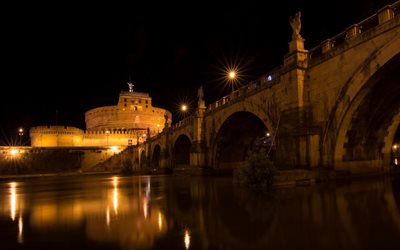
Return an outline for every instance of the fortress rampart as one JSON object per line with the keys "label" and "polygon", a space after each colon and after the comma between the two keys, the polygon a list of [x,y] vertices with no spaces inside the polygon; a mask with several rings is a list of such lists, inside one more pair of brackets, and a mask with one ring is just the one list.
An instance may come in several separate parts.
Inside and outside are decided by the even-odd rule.
{"label": "fortress rampart", "polygon": [[81,147],[128,146],[143,141],[149,136],[153,136],[161,132],[166,124],[171,124],[172,116],[170,112],[164,109],[153,107],[151,103],[151,98],[147,93],[122,91],[119,97],[118,105],[112,106],[107,106],[91,109],[85,113],[85,119],[87,130],[83,130],[75,127],[59,126],[41,126],[30,128],[31,145],[35,147]]}

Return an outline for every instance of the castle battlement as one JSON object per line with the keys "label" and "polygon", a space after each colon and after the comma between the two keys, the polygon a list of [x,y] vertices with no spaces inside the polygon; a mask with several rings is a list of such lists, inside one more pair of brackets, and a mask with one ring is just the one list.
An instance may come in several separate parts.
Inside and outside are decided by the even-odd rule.
{"label": "castle battlement", "polygon": [[84,131],[84,135],[86,136],[91,135],[102,135],[100,136],[109,135],[134,135],[146,133],[146,130],[144,129],[138,129],[136,130],[130,129],[128,130],[88,130]]}
{"label": "castle battlement", "polygon": [[75,127],[65,126],[61,126],[53,125],[51,126],[42,126],[32,127],[30,130],[30,134],[40,133],[43,134],[83,134],[84,132],[83,130]]}
{"label": "castle battlement", "polygon": [[89,110],[85,113],[86,131],[75,127],[61,126],[40,126],[31,128],[30,131],[31,142],[32,146],[45,147],[57,147],[70,146],[82,147],[105,146],[125,146],[137,143],[138,140],[143,141],[149,136],[154,136],[161,132],[166,124],[171,124],[172,114],[168,111],[164,109],[152,106],[151,99],[148,93],[129,91],[121,91],[117,105],[100,107]]}

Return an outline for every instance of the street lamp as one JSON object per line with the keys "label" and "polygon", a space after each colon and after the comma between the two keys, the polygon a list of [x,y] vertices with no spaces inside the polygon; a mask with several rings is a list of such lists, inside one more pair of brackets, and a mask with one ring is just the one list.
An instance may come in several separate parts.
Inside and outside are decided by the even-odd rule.
{"label": "street lamp", "polygon": [[228,73],[228,78],[230,82],[232,89],[232,93],[234,90],[234,81],[235,81],[237,76],[237,72],[234,70],[230,70]]}
{"label": "street lamp", "polygon": [[178,114],[181,118],[182,119],[183,119],[188,115],[189,111],[189,105],[185,103],[183,103],[180,105],[179,114]]}
{"label": "street lamp", "polygon": [[186,104],[182,104],[181,106],[181,110],[182,112],[186,112],[188,110],[188,106]]}
{"label": "street lamp", "polygon": [[22,137],[24,134],[24,129],[23,128],[19,128],[18,130],[19,140],[19,146],[21,146],[22,142]]}

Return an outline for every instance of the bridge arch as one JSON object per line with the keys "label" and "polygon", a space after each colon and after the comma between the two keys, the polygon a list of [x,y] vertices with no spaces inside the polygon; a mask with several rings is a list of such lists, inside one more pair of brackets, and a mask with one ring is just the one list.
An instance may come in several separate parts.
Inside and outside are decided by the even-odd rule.
{"label": "bridge arch", "polygon": [[270,156],[274,156],[273,143],[273,136],[263,120],[262,120],[256,115],[250,112],[244,111],[238,111],[226,118],[221,126],[220,126],[214,141],[213,150],[213,155],[214,167],[222,169],[231,169],[243,165],[247,157],[249,152],[257,147],[265,147],[270,154]]}
{"label": "bridge arch", "polygon": [[152,154],[151,166],[152,168],[156,168],[160,167],[161,153],[161,148],[159,144],[156,144],[153,149]]}
{"label": "bridge arch", "polygon": [[366,61],[362,65],[349,81],[343,88],[343,94],[341,100],[335,107],[335,119],[338,123],[334,148],[334,165],[336,168],[353,169],[357,166],[363,165],[371,167],[382,167],[387,161],[387,152],[393,143],[394,135],[398,125],[398,118],[400,111],[400,100],[399,96],[400,90],[400,74],[397,72],[400,67],[400,58],[399,45],[398,41],[393,41],[379,49]]}
{"label": "bridge arch", "polygon": [[174,143],[173,150],[173,164],[175,167],[180,166],[189,166],[190,164],[190,152],[192,145],[192,143],[189,136],[185,134],[180,134],[177,138]]}
{"label": "bridge arch", "polygon": [[227,119],[237,112],[244,111],[252,114],[260,119],[271,134],[274,134],[275,130],[276,122],[268,115],[266,110],[265,107],[261,107],[259,104],[249,101],[245,101],[247,102],[242,102],[234,104],[229,108],[226,108],[222,114],[218,114],[218,119],[216,120],[215,127],[215,131],[219,131],[221,127]]}

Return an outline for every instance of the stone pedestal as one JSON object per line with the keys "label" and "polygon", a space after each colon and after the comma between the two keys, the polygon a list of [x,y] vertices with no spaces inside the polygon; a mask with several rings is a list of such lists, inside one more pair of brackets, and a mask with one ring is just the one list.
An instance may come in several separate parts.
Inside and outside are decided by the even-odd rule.
{"label": "stone pedestal", "polygon": [[299,36],[295,38],[290,42],[289,43],[289,53],[296,51],[303,50],[304,50],[304,39],[300,36]]}
{"label": "stone pedestal", "polygon": [[289,52],[284,58],[284,67],[286,68],[297,67],[306,68],[308,65],[308,51],[304,49],[304,39],[299,36],[296,39],[292,40],[289,44]]}

